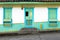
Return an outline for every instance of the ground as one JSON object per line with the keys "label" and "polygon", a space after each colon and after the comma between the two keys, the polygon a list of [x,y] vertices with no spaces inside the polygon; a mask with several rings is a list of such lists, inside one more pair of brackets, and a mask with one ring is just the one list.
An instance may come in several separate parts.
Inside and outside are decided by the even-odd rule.
{"label": "ground", "polygon": [[0,36],[0,40],[60,40],[60,32],[54,32],[52,33],[44,33],[36,34],[32,35],[34,34],[24,35],[6,35]]}

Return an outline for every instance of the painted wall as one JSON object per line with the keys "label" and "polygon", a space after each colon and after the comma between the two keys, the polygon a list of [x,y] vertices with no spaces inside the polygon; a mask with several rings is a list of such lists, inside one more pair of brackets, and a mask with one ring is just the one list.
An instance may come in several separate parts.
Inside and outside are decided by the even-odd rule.
{"label": "painted wall", "polygon": [[60,20],[60,7],[58,7],[58,8],[57,14],[58,12],[57,16],[59,22]]}
{"label": "painted wall", "polygon": [[[46,8],[40,7],[42,8],[36,7],[34,9],[34,22],[44,22],[48,21],[48,8],[44,7]],[[16,7],[12,8],[12,19],[13,19],[12,23],[24,23],[24,8],[22,11],[21,8],[14,8]],[[0,24],[3,24],[3,9],[4,8],[0,7]],[[58,7],[58,13],[57,11],[58,14],[58,18],[57,16],[59,22],[60,20],[60,7]]]}
{"label": "painted wall", "polygon": [[39,8],[34,8],[34,22],[43,22],[48,21],[48,8],[44,8],[40,7],[42,8],[37,7]]}
{"label": "painted wall", "polygon": [[13,22],[11,23],[24,23],[24,8],[23,10],[20,8],[12,8],[12,16]]}
{"label": "painted wall", "polygon": [[3,8],[1,6],[0,11],[0,24],[3,24]]}

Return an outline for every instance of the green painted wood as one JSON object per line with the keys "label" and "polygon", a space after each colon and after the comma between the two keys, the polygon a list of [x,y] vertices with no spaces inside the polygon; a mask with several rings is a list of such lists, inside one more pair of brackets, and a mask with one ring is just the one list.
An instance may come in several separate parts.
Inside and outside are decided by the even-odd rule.
{"label": "green painted wood", "polygon": [[12,8],[10,8],[4,7],[4,14],[3,18],[4,16],[3,22],[4,24],[2,25],[6,26],[10,26],[11,28],[12,24]]}
{"label": "green painted wood", "polygon": [[[25,22],[26,28],[34,28],[32,27],[33,23],[33,10],[34,12],[33,8],[25,8]],[[26,12],[28,12],[28,16],[26,16]]]}
{"label": "green painted wood", "polygon": [[53,19],[57,20],[57,8],[48,8],[49,20],[53,20],[51,19],[55,20]]}
{"label": "green painted wood", "polygon": [[0,2],[0,4],[43,4],[41,5],[46,4],[56,4],[54,5],[59,4],[60,4],[60,2]]}
{"label": "green painted wood", "polygon": [[4,8],[4,19],[11,19],[12,17],[12,8]]}

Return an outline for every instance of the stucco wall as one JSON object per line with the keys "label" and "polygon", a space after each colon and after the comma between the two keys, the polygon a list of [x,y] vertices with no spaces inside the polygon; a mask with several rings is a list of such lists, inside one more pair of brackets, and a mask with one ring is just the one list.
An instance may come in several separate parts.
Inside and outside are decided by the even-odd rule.
{"label": "stucco wall", "polygon": [[34,22],[43,22],[48,21],[48,8],[44,8],[40,7],[42,8],[37,7],[39,8],[34,8]]}
{"label": "stucco wall", "polygon": [[60,20],[60,7],[58,7],[58,8],[57,14],[58,12],[57,16],[59,22]]}
{"label": "stucco wall", "polygon": [[20,8],[12,8],[12,18],[13,22],[11,23],[24,23],[24,8],[23,10]]}
{"label": "stucco wall", "polygon": [[0,24],[3,24],[3,9],[4,8],[0,7]]}

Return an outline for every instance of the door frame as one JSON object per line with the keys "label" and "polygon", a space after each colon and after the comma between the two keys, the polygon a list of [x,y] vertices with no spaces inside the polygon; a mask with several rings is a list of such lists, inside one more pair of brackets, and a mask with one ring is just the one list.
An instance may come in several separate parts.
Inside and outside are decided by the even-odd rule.
{"label": "door frame", "polygon": [[25,28],[33,28],[33,24],[34,18],[34,9],[35,8],[32,7],[28,8],[29,10],[31,8],[32,10],[32,26],[31,24],[32,27],[26,25],[26,19],[25,14],[26,8],[24,8],[24,20]]}

